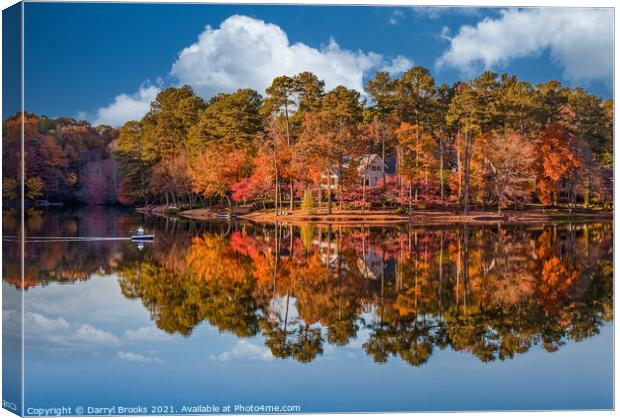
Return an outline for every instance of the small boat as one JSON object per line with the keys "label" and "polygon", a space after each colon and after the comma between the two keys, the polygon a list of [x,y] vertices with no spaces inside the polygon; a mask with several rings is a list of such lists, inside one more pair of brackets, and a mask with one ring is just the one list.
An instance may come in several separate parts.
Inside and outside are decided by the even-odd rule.
{"label": "small boat", "polygon": [[154,235],[152,234],[146,234],[144,233],[144,229],[141,227],[139,227],[134,235],[131,236],[131,240],[134,241],[153,241],[154,239]]}
{"label": "small boat", "polygon": [[60,202],[50,202],[46,200],[38,200],[36,201],[35,202],[35,206],[38,207],[50,207],[54,206],[56,207],[60,207],[64,206],[64,203]]}
{"label": "small boat", "polygon": [[150,234],[146,234],[142,235],[132,235],[131,238],[132,241],[153,241],[154,239],[154,235]]}

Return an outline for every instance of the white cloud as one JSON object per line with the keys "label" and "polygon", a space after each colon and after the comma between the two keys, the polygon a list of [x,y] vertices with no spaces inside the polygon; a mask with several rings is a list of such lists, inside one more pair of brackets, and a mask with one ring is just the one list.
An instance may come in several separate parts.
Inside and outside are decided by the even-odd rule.
{"label": "white cloud", "polygon": [[68,330],[70,328],[69,323],[65,319],[60,317],[55,319],[48,318],[43,315],[35,313],[29,313],[29,319],[31,319],[30,325],[36,328],[40,332],[45,334]]}
{"label": "white cloud", "polygon": [[207,27],[199,36],[197,42],[182,50],[177,60],[172,67],[171,73],[182,84],[188,84],[194,88],[196,92],[204,97],[209,97],[221,92],[230,92],[243,87],[253,88],[262,94],[274,78],[281,75],[291,76],[303,71],[311,71],[326,82],[326,90],[341,85],[363,92],[363,74],[382,64],[382,55],[372,52],[353,51],[342,49],[332,38],[327,45],[317,49],[301,43],[290,44],[286,32],[276,25],[246,16],[234,15],[222,22],[219,28]]}
{"label": "white cloud", "polygon": [[536,9],[517,9],[503,10],[497,19],[485,18],[474,26],[463,25],[454,37],[449,38],[450,47],[437,61],[437,67],[448,66],[455,67],[471,75],[481,67],[490,68],[506,65],[510,60],[538,55],[548,48],[552,61],[563,68],[563,76],[572,82],[597,80],[610,81],[612,76],[613,60],[613,9],[574,9],[538,8]]}
{"label": "white cloud", "polygon": [[93,344],[97,346],[116,346],[120,344],[119,338],[113,334],[96,328],[88,324],[84,324],[79,327],[73,336],[68,337],[73,341],[83,343]]}
{"label": "white cloud", "polygon": [[[380,67],[394,75],[409,68],[412,61],[400,55],[388,63],[382,55],[374,52],[354,51],[341,48],[334,39],[319,48],[314,48],[302,43],[290,43],[286,34],[279,26],[246,16],[233,15],[222,22],[219,28],[207,27],[198,37],[198,41],[182,50],[172,66],[170,74],[181,84],[189,84],[201,97],[208,98],[219,93],[229,93],[241,88],[252,88],[262,94],[275,77],[283,75],[292,76],[304,71],[311,71],[324,81],[327,91],[341,84],[363,93],[364,76]],[[150,103],[161,90],[162,81],[158,80],[158,85],[143,84],[135,94],[119,94],[111,104],[100,108],[91,116],[82,112],[77,113],[77,118],[90,120],[94,125],[105,124],[118,127],[127,121],[139,119],[149,111]],[[396,9],[391,16],[397,21],[403,18],[403,11]]]}
{"label": "white cloud", "polygon": [[[470,7],[441,6],[425,7],[413,6],[413,13],[418,16],[430,19],[436,19],[444,15],[456,15],[468,17],[475,17],[481,15],[484,8]],[[492,10],[491,8],[486,10]]]}
{"label": "white cloud", "polygon": [[[99,108],[91,119],[94,125],[104,124],[118,127],[122,125],[127,121],[140,119],[148,112],[151,102],[161,90],[158,86],[152,85],[148,83],[144,83],[135,94],[121,94],[115,97],[114,101],[109,105]],[[85,119],[83,112],[78,115]]]}
{"label": "white cloud", "polygon": [[146,327],[141,327],[135,330],[125,330],[123,337],[127,340],[131,342],[163,342],[172,340],[172,337],[164,332],[154,327],[148,327],[144,326]]}
{"label": "white cloud", "polygon": [[135,328],[151,322],[150,315],[139,301],[131,300],[124,297],[117,276],[113,274],[104,276],[94,275],[89,281],[77,282],[69,286],[58,283],[51,283],[46,286],[36,287],[28,291],[28,310],[50,317],[63,317],[70,323],[88,323],[101,327],[115,326],[117,324],[124,324],[129,328]]}
{"label": "white cloud", "polygon": [[448,41],[451,41],[452,39],[450,35],[450,30],[448,26],[443,26],[440,35],[440,39]]}
{"label": "white cloud", "polygon": [[396,56],[389,64],[384,66],[381,70],[386,71],[391,75],[398,75],[405,72],[410,69],[413,65],[413,61],[401,55]]}
{"label": "white cloud", "polygon": [[388,21],[390,24],[395,25],[399,23],[405,16],[403,11],[399,9],[395,9],[390,17]]}
{"label": "white cloud", "polygon": [[244,359],[266,361],[272,360],[273,356],[269,350],[250,343],[245,340],[239,340],[231,350],[220,354],[217,356],[211,355],[209,359],[216,361],[228,361],[234,359]]}
{"label": "white cloud", "polygon": [[81,351],[87,351],[104,347],[115,347],[120,345],[120,341],[118,337],[111,333],[94,327],[89,324],[70,324],[67,320],[62,317],[53,318],[37,313],[27,312],[25,319],[25,334],[26,344],[30,346],[45,347],[52,350],[68,352]]}
{"label": "white cloud", "polygon": [[164,361],[157,357],[153,357],[135,353],[119,351],[117,355],[119,358],[126,361],[144,363],[163,363]]}

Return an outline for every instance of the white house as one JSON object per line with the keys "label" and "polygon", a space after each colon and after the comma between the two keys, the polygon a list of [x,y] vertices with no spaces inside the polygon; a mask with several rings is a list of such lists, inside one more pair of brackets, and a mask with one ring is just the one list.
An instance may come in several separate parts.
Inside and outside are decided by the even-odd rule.
{"label": "white house", "polygon": [[371,251],[363,256],[358,257],[357,264],[359,270],[363,277],[374,280],[381,276],[384,268],[384,262],[381,256],[379,256],[375,251]]}
{"label": "white house", "polygon": [[370,187],[375,187],[383,178],[386,166],[382,158],[376,154],[368,154],[361,157],[359,161],[358,172],[363,181],[365,181],[366,185]]}
{"label": "white house", "polygon": [[322,262],[329,267],[335,267],[337,264],[339,256],[338,247],[336,242],[322,241],[319,236],[319,239],[315,239],[311,242],[314,246],[318,247],[318,251]]}
{"label": "white house", "polygon": [[[367,154],[357,158],[357,170],[360,181],[365,182],[366,186],[375,187],[383,178],[386,166],[382,158],[376,154]],[[340,179],[340,173],[338,168],[331,169],[329,174],[331,178],[329,182],[332,190],[337,189]],[[328,178],[326,173],[321,176],[321,182],[322,188],[327,189],[328,185]],[[348,162],[343,165],[348,168]]]}

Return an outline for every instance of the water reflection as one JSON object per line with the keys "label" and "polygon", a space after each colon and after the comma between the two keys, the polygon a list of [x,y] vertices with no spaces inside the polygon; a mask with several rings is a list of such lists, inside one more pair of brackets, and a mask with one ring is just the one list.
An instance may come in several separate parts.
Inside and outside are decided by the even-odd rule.
{"label": "water reflection", "polygon": [[[612,224],[493,225],[416,228],[411,226],[361,227],[230,224],[207,223],[168,218],[144,218],[123,211],[110,217],[87,209],[71,216],[51,213],[31,214],[28,226],[30,235],[126,236],[140,222],[156,234],[156,241],[140,250],[130,242],[88,242],[37,243],[27,244],[26,287],[43,285],[51,281],[68,282],[87,279],[95,272],[116,273],[124,297],[142,301],[159,329],[187,336],[203,321],[237,337],[264,336],[265,345],[275,357],[310,362],[322,354],[328,345],[346,346],[357,341],[372,360],[381,364],[396,356],[416,367],[427,362],[435,350],[449,348],[470,353],[484,362],[509,359],[539,344],[553,352],[569,341],[578,341],[598,334],[603,323],[613,318]],[[19,285],[11,270],[3,270],[4,280]]]}

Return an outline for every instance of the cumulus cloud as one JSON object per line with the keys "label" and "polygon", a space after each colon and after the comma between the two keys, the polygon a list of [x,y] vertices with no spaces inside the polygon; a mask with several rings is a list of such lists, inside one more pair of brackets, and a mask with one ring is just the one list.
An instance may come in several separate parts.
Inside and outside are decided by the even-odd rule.
{"label": "cumulus cloud", "polygon": [[390,63],[381,68],[382,71],[387,71],[391,75],[398,75],[405,72],[410,69],[413,65],[413,61],[401,55],[396,56]]}
{"label": "cumulus cloud", "polygon": [[118,351],[117,356],[119,358],[126,361],[142,363],[163,363],[164,361],[157,357],[151,356],[147,356],[140,354],[129,352]]}
{"label": "cumulus cloud", "polygon": [[[28,310],[44,315],[49,318],[63,317],[70,323],[75,322],[97,324],[108,324],[112,325],[121,323],[126,324],[133,323],[142,324],[150,320],[149,313],[144,310],[141,304],[130,303],[123,295],[116,275],[107,275],[103,276],[95,275],[92,280],[77,283],[71,286],[66,286],[59,283],[51,283],[45,287],[45,292],[33,292],[29,295]],[[7,298],[7,303],[3,303],[3,307],[10,303],[12,298]],[[22,310],[19,306],[13,309]]]}
{"label": "cumulus cloud", "polygon": [[111,333],[94,327],[89,324],[70,324],[67,320],[62,317],[53,318],[37,313],[30,312],[26,314],[25,323],[26,341],[29,346],[44,346],[59,351],[85,351],[102,347],[115,347],[120,345],[120,341],[118,337]]}
{"label": "cumulus cloud", "polygon": [[125,339],[131,342],[163,342],[172,340],[172,337],[164,332],[154,327],[141,327],[135,330],[126,330],[123,335],[124,339]]}
{"label": "cumulus cloud", "polygon": [[328,44],[317,49],[301,43],[291,44],[286,34],[279,26],[246,16],[234,15],[222,22],[219,28],[207,27],[199,36],[197,42],[182,50],[172,68],[171,73],[182,84],[190,84],[202,97],[209,97],[220,92],[231,92],[242,87],[253,88],[262,94],[276,76],[285,75],[291,76],[303,71],[311,71],[324,80],[327,90],[341,85],[363,92],[363,79],[365,72],[382,65],[382,55],[372,52],[352,51],[341,48],[333,38]]}
{"label": "cumulus cloud", "polygon": [[228,361],[234,359],[240,359],[253,360],[268,361],[274,358],[269,350],[250,343],[244,340],[239,340],[231,350],[220,354],[216,356],[212,355],[211,354],[210,359],[216,361]]}
{"label": "cumulus cloud", "polygon": [[116,127],[120,126],[129,120],[135,120],[140,119],[148,112],[151,102],[161,90],[160,87],[144,83],[135,94],[121,94],[115,97],[114,101],[106,106],[99,108],[91,119],[94,125],[104,124]]}
{"label": "cumulus cloud", "polygon": [[[411,61],[400,55],[390,62],[380,54],[373,52],[355,51],[344,49],[333,39],[317,49],[302,43],[290,43],[287,35],[279,26],[247,16],[233,15],[222,22],[218,28],[207,26],[199,36],[197,42],[183,49],[171,67],[170,75],[180,84],[189,84],[199,96],[209,98],[219,93],[230,93],[240,88],[251,88],[262,94],[275,77],[283,75],[293,76],[304,71],[311,71],[324,81],[327,90],[342,85],[363,93],[364,77],[372,71],[382,67],[393,74],[401,72]],[[161,79],[157,85],[143,84],[135,94],[119,94],[110,105],[99,108],[92,116],[80,112],[77,118],[90,120],[94,124],[105,124],[117,127],[129,120],[137,120],[148,112],[150,103],[161,90]],[[396,9],[391,16],[397,20],[403,17],[402,11]]]}
{"label": "cumulus cloud", "polygon": [[490,68],[506,65],[510,60],[538,55],[548,49],[554,63],[563,68],[563,76],[571,81],[611,80],[613,65],[613,9],[574,9],[538,8],[536,9],[515,9],[503,10],[498,18],[494,19],[487,17],[473,26],[468,25],[462,26],[454,37],[448,39],[451,47],[436,61],[437,67],[448,66],[455,67],[470,75],[481,68]]}

